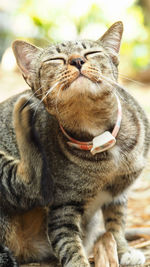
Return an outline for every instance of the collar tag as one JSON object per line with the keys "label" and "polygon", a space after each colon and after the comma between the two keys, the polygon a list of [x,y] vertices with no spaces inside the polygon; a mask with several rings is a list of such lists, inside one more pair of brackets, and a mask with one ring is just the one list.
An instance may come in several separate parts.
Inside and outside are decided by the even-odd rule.
{"label": "collar tag", "polygon": [[105,131],[104,133],[100,135],[95,137],[93,140],[93,146],[91,150],[90,150],[93,155],[96,155],[94,154],[102,152],[114,146],[116,142],[116,140],[114,136],[108,131]]}

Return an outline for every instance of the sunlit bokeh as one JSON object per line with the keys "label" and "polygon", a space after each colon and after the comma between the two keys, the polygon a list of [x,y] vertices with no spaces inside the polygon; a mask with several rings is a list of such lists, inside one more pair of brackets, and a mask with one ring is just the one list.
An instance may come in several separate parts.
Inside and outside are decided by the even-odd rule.
{"label": "sunlit bokeh", "polygon": [[124,31],[120,54],[120,65],[119,69],[121,78],[123,77],[122,74],[128,76],[128,79],[135,79],[146,82],[150,82],[150,15],[149,17],[150,12],[148,4],[149,0],[111,0],[87,0],[85,1],[77,0],[8,0],[0,0],[0,48],[1,70],[10,71],[16,68],[15,61],[10,47],[12,42],[16,39],[22,39],[31,42],[38,46],[46,46],[52,42],[57,42],[67,40],[73,40],[79,38],[83,38],[96,40],[105,32],[110,25],[119,20],[123,21],[124,27]]}
{"label": "sunlit bokeh", "polygon": [[121,20],[124,24],[124,32],[121,53],[123,56],[128,54],[129,72],[133,71],[133,67],[137,69],[147,66],[150,55],[150,50],[148,47],[148,43],[150,39],[149,26],[144,24],[144,12],[142,6],[138,4],[136,0],[122,0],[124,1],[116,0],[111,1],[109,0],[88,0],[84,1],[78,0],[29,0],[0,0],[0,31],[1,39],[0,43],[1,55],[8,46],[10,46],[13,39],[20,38],[36,43],[34,44],[46,45],[50,42],[80,38],[86,38],[95,39],[99,38],[110,25],[116,21]]}

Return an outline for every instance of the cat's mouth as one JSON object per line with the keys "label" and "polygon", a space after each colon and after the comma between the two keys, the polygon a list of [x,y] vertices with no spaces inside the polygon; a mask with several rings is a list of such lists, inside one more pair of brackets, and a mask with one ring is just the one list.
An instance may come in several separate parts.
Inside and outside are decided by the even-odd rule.
{"label": "cat's mouth", "polygon": [[101,74],[100,70],[95,67],[89,66],[84,65],[80,70],[77,70],[77,68],[70,69],[70,68],[62,74],[61,82],[60,83],[61,87],[61,91],[71,90],[71,88],[74,92],[85,92],[92,91],[94,88],[94,91],[97,91],[98,86],[102,81]]}
{"label": "cat's mouth", "polygon": [[84,82],[84,86],[86,82],[87,84],[88,82],[89,81],[93,82],[90,78],[86,76],[81,73],[72,81],[73,82],[71,84],[75,83],[79,85],[79,86],[83,86],[82,85]]}
{"label": "cat's mouth", "polygon": [[80,70],[79,70],[78,74],[75,78],[74,81],[78,81],[79,82],[80,80],[81,84],[83,81],[85,84],[86,80],[87,82],[89,81],[93,83],[101,83],[102,81],[101,77],[100,76],[100,70],[95,67],[93,67],[89,65],[87,67],[86,63],[85,66],[84,64]]}
{"label": "cat's mouth", "polygon": [[98,88],[97,83],[98,82],[94,81],[85,75],[81,73],[71,82],[71,83],[69,87],[69,91],[70,89],[74,94],[76,91],[77,95],[79,93],[91,92],[92,93],[96,91],[97,93]]}
{"label": "cat's mouth", "polygon": [[96,83],[103,81],[99,78],[100,79],[94,79],[96,78],[89,75],[83,74],[85,73],[80,72],[78,76],[71,82],[71,84],[75,82],[76,84],[77,82],[79,86],[82,86],[84,83],[84,85],[89,82]]}
{"label": "cat's mouth", "polygon": [[76,77],[74,81],[77,80],[78,80],[82,82],[82,80],[86,79],[90,79],[84,75],[81,73],[80,73],[78,77]]}

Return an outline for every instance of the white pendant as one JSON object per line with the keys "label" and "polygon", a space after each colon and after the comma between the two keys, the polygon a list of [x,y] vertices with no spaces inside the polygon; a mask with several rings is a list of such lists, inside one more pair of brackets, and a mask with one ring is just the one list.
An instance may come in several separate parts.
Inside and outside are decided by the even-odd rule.
{"label": "white pendant", "polygon": [[96,155],[94,154],[102,152],[106,150],[107,150],[115,145],[116,141],[116,140],[113,136],[109,131],[107,131],[102,134],[98,136],[96,136],[93,140],[93,146],[91,150],[90,150],[93,155]]}

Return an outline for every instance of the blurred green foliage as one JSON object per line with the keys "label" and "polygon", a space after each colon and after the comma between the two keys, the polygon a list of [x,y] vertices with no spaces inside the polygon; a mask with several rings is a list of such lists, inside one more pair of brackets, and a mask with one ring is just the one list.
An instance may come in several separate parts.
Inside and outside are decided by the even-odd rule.
{"label": "blurred green foliage", "polygon": [[[86,38],[99,38],[102,33],[113,23],[118,20],[122,20],[125,28],[121,50],[121,62],[124,62],[121,66],[121,71],[126,70],[126,73],[132,73],[140,69],[143,69],[149,67],[150,61],[150,19],[145,20],[147,9],[145,9],[145,4],[146,0],[138,0],[140,1],[132,0],[122,0],[124,1],[115,0],[111,1],[107,0],[88,0],[84,1],[74,0],[29,0],[0,0],[3,1],[8,2],[8,6],[0,4],[0,24],[3,20],[3,26],[0,25],[1,48],[4,47],[9,46],[12,41],[17,38],[21,38],[32,42],[38,45],[46,45],[50,42],[57,42],[65,39]],[[9,17],[9,20],[6,19],[5,24],[2,15],[4,14]],[[16,4],[13,7],[12,2]],[[12,7],[9,6],[9,2]]]}

